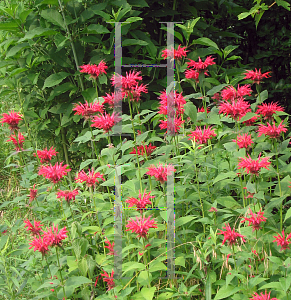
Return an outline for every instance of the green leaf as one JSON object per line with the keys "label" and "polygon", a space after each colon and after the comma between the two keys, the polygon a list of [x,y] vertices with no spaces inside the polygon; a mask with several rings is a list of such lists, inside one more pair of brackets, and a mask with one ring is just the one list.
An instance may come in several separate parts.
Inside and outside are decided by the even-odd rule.
{"label": "green leaf", "polygon": [[214,87],[206,93],[208,94],[206,95],[212,96],[216,93],[223,89],[225,86],[229,86],[226,84],[221,84],[219,85]]}
{"label": "green leaf", "polygon": [[220,174],[214,179],[213,184],[217,183],[219,181],[223,180],[227,178],[232,178],[232,179],[236,177],[236,173],[232,171],[226,173],[222,173]]}
{"label": "green leaf", "polygon": [[259,288],[258,289],[258,290],[265,289],[274,289],[278,291],[281,291],[282,289],[281,283],[277,282],[271,282],[269,283],[268,283],[264,285]]}
{"label": "green leaf", "polygon": [[183,225],[191,221],[197,217],[193,216],[186,216],[184,217],[180,217],[175,221],[175,225],[177,229],[178,227]]}
{"label": "green leaf", "polygon": [[241,20],[249,16],[250,14],[251,16],[251,12],[242,12],[244,13],[240,13],[238,16],[238,20]]}
{"label": "green leaf", "polygon": [[224,58],[225,58],[234,50],[240,46],[229,45],[223,50]]}
{"label": "green leaf", "polygon": [[238,56],[234,55],[230,57],[225,60],[231,60],[242,59],[241,56]]}
{"label": "green leaf", "polygon": [[195,123],[197,119],[197,109],[195,105],[191,102],[188,102],[184,105],[185,113],[188,117],[189,116],[192,122]]}
{"label": "green leaf", "polygon": [[97,24],[92,24],[90,25],[83,30],[82,33],[91,34],[103,34],[110,33],[110,31],[105,27],[101,25]]}
{"label": "green leaf", "polygon": [[281,6],[288,10],[289,12],[290,10],[290,3],[287,2],[282,0],[276,0],[276,4],[279,6]]}
{"label": "green leaf", "polygon": [[163,270],[167,270],[167,269],[166,265],[162,262],[156,260],[154,261],[151,263],[150,263],[149,267],[149,271],[152,272],[160,271]]}
{"label": "green leaf", "polygon": [[216,43],[209,39],[210,38],[201,37],[203,38],[199,38],[192,43],[196,44],[205,45],[210,47],[214,47],[215,49],[219,50],[219,49]]}
{"label": "green leaf", "polygon": [[[126,270],[123,271],[123,275],[127,273],[128,271],[135,270],[141,270],[145,269],[145,265],[141,263],[135,262],[129,262],[126,264],[124,264],[124,269]],[[125,266],[128,265],[127,269]]]}
{"label": "green leaf", "polygon": [[224,197],[220,197],[216,199],[217,202],[223,206],[227,208],[231,208],[240,207],[242,206],[238,203],[237,202],[232,196],[222,196]]}
{"label": "green leaf", "polygon": [[211,300],[211,278],[209,273],[207,276],[207,279],[205,285],[205,299],[207,300]]}
{"label": "green leaf", "polygon": [[142,271],[139,275],[137,279],[137,280],[142,286],[146,286],[146,285],[150,284],[150,283],[152,279],[152,274],[147,271]]}
{"label": "green leaf", "polygon": [[151,300],[153,299],[156,288],[157,287],[153,287],[149,288],[143,287],[143,290],[142,288],[141,293],[145,300]]}
{"label": "green leaf", "polygon": [[44,36],[53,35],[59,32],[56,31],[51,29],[39,27],[37,27],[27,32],[25,36],[18,41],[18,42],[22,42],[23,41],[32,39],[36,37]]}
{"label": "green leaf", "polygon": [[239,121],[239,123],[241,123],[245,121],[249,120],[253,117],[257,115],[258,114],[256,114],[252,112],[247,112],[249,113],[245,113],[247,114],[243,116]]}
{"label": "green leaf", "polygon": [[69,76],[70,74],[66,72],[58,72],[60,73],[50,75],[46,80],[45,79],[44,85],[42,89],[45,89],[47,87],[51,87],[57,85],[62,82],[65,78]]}
{"label": "green leaf", "polygon": [[6,243],[9,237],[8,235],[4,235],[1,237],[0,244],[0,250],[2,250],[2,249]]}
{"label": "green leaf", "polygon": [[149,44],[146,41],[134,39],[127,39],[123,41],[122,42],[122,46],[126,46],[135,45],[147,46]]}
{"label": "green leaf", "polygon": [[291,217],[291,208],[289,208],[285,216],[284,222],[289,218]]}
{"label": "green leaf", "polygon": [[182,256],[180,256],[176,258],[175,261],[175,265],[177,266],[181,266],[185,267],[185,258]]}
{"label": "green leaf", "polygon": [[[69,277],[67,281],[65,282],[65,286],[66,296],[70,298],[76,288],[79,287],[84,284],[89,284],[93,282],[89,279],[83,276],[71,276],[73,277]],[[61,293],[63,296],[63,292],[61,289]]]}
{"label": "green leaf", "polygon": [[20,43],[22,44],[18,44],[10,49],[9,50],[6,54],[6,58],[13,56],[19,52],[20,51],[26,48],[30,47],[29,43]]}
{"label": "green leaf", "polygon": [[42,17],[53,24],[58,26],[64,29],[65,31],[65,25],[62,17],[60,13],[55,9],[51,9],[53,8],[49,9],[43,10],[41,12],[41,17]]}
{"label": "green leaf", "polygon": [[230,285],[226,286],[228,287],[224,286],[221,288],[220,288],[215,297],[214,300],[217,300],[226,298],[236,293],[241,290],[241,287],[235,287]]}

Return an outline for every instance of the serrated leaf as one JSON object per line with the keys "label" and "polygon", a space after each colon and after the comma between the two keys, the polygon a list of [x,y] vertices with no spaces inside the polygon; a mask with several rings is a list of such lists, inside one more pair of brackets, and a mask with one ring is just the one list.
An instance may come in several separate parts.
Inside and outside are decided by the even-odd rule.
{"label": "serrated leaf", "polygon": [[236,177],[236,173],[232,171],[226,173],[222,173],[220,174],[214,179],[213,184],[217,183],[219,181],[223,180],[227,178],[232,178],[232,179]]}
{"label": "serrated leaf", "polygon": [[195,105],[191,102],[188,102],[184,105],[185,113],[188,117],[189,116],[192,122],[195,123],[197,119],[197,109]]}
{"label": "serrated leaf", "polygon": [[44,36],[53,35],[59,32],[56,31],[51,29],[39,27],[37,27],[27,32],[23,38],[22,38],[17,42],[21,42],[23,41],[32,39],[36,37]]}
{"label": "serrated leaf", "polygon": [[214,47],[215,49],[219,50],[219,49],[216,43],[209,39],[209,38],[201,37],[203,38],[199,38],[192,43],[197,44],[205,45],[210,47]]}
{"label": "serrated leaf", "polygon": [[69,76],[70,74],[66,72],[58,72],[60,73],[50,75],[46,80],[45,79],[44,85],[42,89],[45,89],[47,87],[51,87],[57,85],[62,82],[65,78]]}
{"label": "serrated leaf", "polygon": [[231,208],[240,207],[242,206],[231,196],[223,196],[225,197],[220,197],[216,199],[217,202],[223,206],[227,208]]}
{"label": "serrated leaf", "polygon": [[63,19],[61,14],[55,9],[46,9],[41,11],[41,17],[42,17],[53,24],[58,26],[64,29],[65,31],[65,27]]}
{"label": "serrated leaf", "polygon": [[123,41],[122,42],[122,46],[126,46],[135,45],[147,46],[149,44],[146,41],[134,39],[127,39]]}
{"label": "serrated leaf", "polygon": [[226,298],[236,293],[241,290],[241,287],[236,287],[229,285],[226,287],[227,286],[222,286],[218,291],[214,299],[214,300],[218,300]]}
{"label": "serrated leaf", "polygon": [[175,222],[175,227],[178,228],[178,227],[183,225],[191,221],[197,217],[194,216],[187,216],[183,217],[179,217]]}
{"label": "serrated leaf", "polygon": [[145,300],[151,300],[153,299],[156,288],[157,287],[146,288],[145,286],[141,291],[141,293]]}

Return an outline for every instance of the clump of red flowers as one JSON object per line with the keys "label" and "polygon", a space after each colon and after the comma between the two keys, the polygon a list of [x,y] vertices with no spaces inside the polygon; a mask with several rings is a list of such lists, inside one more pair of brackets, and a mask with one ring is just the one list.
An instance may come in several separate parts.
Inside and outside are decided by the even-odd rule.
{"label": "clump of red flowers", "polygon": [[105,243],[109,245],[105,246],[104,247],[104,248],[108,248],[109,250],[109,251],[108,255],[112,255],[116,254],[114,252],[114,242],[111,243],[106,237]]}
{"label": "clump of red flowers", "polygon": [[86,120],[91,118],[98,112],[102,114],[103,112],[103,105],[98,102],[88,103],[86,100],[84,104],[83,104],[79,102],[79,104],[75,104],[74,108],[71,110],[76,111],[74,115],[82,115],[85,119]]}
{"label": "clump of red flowers", "polygon": [[41,226],[43,226],[40,221],[35,221],[34,219],[34,224],[33,224],[27,219],[28,220],[24,220],[25,226],[24,226],[28,232],[29,230],[33,236],[40,236]]}
{"label": "clump of red flowers", "polygon": [[234,120],[238,120],[242,117],[248,112],[251,112],[250,105],[250,104],[241,98],[237,100],[231,100],[230,102],[226,101],[221,103],[219,106],[219,113],[224,113],[222,114],[230,115]]}
{"label": "clump of red flowers", "polygon": [[[158,97],[160,100],[159,112],[157,113],[164,115],[173,115],[174,110],[175,108],[176,115],[179,116],[183,114],[184,112],[184,106],[186,103],[186,101],[183,96],[182,93],[178,93],[175,91],[171,91],[169,95],[167,95],[166,91],[162,91],[160,96]],[[171,108],[169,105],[170,103],[172,106]]]}
{"label": "clump of red flowers", "polygon": [[153,164],[149,168],[148,166],[148,171],[145,173],[151,176],[153,176],[162,184],[167,181],[167,175],[170,175],[177,170],[171,165],[164,164],[166,165],[164,167],[160,162],[159,164],[156,168]]}
{"label": "clump of red flowers", "polygon": [[106,70],[108,67],[104,61],[103,60],[97,65],[95,64],[91,65],[89,64],[80,66],[81,69],[80,72],[83,73],[89,74],[91,78],[95,79],[101,75],[103,74],[107,74],[106,71]]}
{"label": "clump of red flowers", "polygon": [[149,228],[157,228],[157,224],[156,224],[154,219],[153,218],[152,220],[150,215],[147,219],[146,217],[141,215],[142,216],[137,217],[136,215],[136,220],[135,220],[131,218],[126,226],[129,229],[126,229],[126,231],[130,231],[137,234],[137,237],[142,237],[147,238],[147,236]]}
{"label": "clump of red flowers", "polygon": [[175,117],[171,119],[160,120],[160,122],[159,126],[161,130],[165,128],[167,133],[169,128],[170,134],[172,134],[177,133],[180,129],[182,125],[185,121],[186,120],[181,121],[183,120],[179,117]]}
{"label": "clump of red flowers", "polygon": [[250,86],[251,85],[247,85],[239,86],[239,84],[236,90],[233,86],[229,86],[222,90],[221,92],[221,96],[223,100],[228,101],[234,101],[239,99],[243,99],[244,96],[249,95],[250,97],[252,90]]}
{"label": "clump of red flowers", "polygon": [[107,283],[107,287],[108,287],[107,291],[109,291],[115,287],[114,278],[113,279],[114,273],[113,268],[112,271],[111,275],[110,275],[106,272],[103,270],[103,275],[102,273],[100,274],[103,278],[103,281]]}
{"label": "clump of red flowers", "polygon": [[18,130],[17,137],[16,139],[16,134],[12,134],[10,137],[7,141],[7,142],[12,141],[12,142],[15,146],[15,150],[18,151],[19,151],[23,150],[23,146],[25,139],[25,138]]}
{"label": "clump of red flowers", "polygon": [[118,123],[121,119],[119,116],[114,114],[114,111],[111,115],[105,113],[99,116],[94,116],[92,120],[92,124],[91,127],[96,127],[100,129],[102,129],[107,133],[111,130],[114,125]]}
{"label": "clump of red flowers", "polygon": [[71,169],[67,169],[68,165],[63,165],[62,166],[63,162],[59,163],[58,162],[54,165],[43,165],[41,166],[39,172],[37,173],[48,179],[54,183],[58,183],[63,177],[64,175],[65,177],[70,170],[71,172]]}
{"label": "clump of red flowers", "polygon": [[[136,147],[137,149],[137,151],[138,155],[142,155],[142,156],[146,154],[147,157],[149,157],[153,151],[157,148],[156,146],[152,146],[150,142],[149,145],[140,145]],[[128,154],[136,154],[136,150],[134,147],[133,150]]]}
{"label": "clump of red flowers", "polygon": [[222,234],[224,235],[224,239],[222,243],[223,246],[226,241],[228,242],[228,246],[231,246],[235,244],[237,240],[238,236],[239,237],[241,238],[243,242],[246,242],[244,238],[245,236],[242,235],[236,232],[235,233],[235,228],[231,229],[230,225],[225,223],[225,227],[222,227],[222,228],[227,230],[223,231],[220,229],[219,228],[220,232],[216,234],[220,235],[218,234]]}
{"label": "clump of red flowers", "polygon": [[259,124],[258,134],[259,138],[263,133],[271,138],[279,138],[281,133],[284,132],[284,134],[287,130],[287,128],[282,124],[283,122],[282,120],[278,127],[277,127],[274,122],[273,125],[270,125],[267,121],[267,126],[263,125],[264,124]]}
{"label": "clump of red flowers", "polygon": [[288,249],[289,249],[289,244],[291,244],[291,242],[287,241],[291,238],[291,232],[285,239],[285,236],[284,229],[282,230],[282,234],[281,236],[278,232],[278,235],[273,237],[276,239],[272,241],[275,242],[277,242],[277,245],[280,246],[281,246],[281,251]]}
{"label": "clump of red flowers", "polygon": [[210,56],[208,58],[207,56],[204,62],[203,62],[199,56],[198,61],[199,62],[195,62],[194,60],[189,59],[189,60],[188,64],[187,62],[188,68],[194,67],[192,68],[194,69],[200,73],[202,73],[206,72],[207,67],[211,65],[215,65],[216,63],[214,61],[215,58],[214,58]]}
{"label": "clump of red flowers", "polygon": [[243,148],[247,149],[251,147],[253,143],[253,141],[251,135],[252,134],[250,134],[244,133],[246,134],[238,135],[236,140],[231,140],[234,142],[236,142],[239,148]]}
{"label": "clump of red flowers", "polygon": [[91,187],[97,185],[95,184],[100,182],[99,181],[98,179],[105,181],[105,180],[103,176],[105,175],[98,172],[95,172],[93,168],[90,171],[90,168],[88,174],[86,174],[84,170],[82,170],[76,175],[75,180],[77,182],[81,182],[79,183],[86,182],[87,187]]}
{"label": "clump of red flowers", "polygon": [[268,166],[272,163],[268,161],[269,157],[261,158],[260,155],[262,154],[259,154],[259,156],[257,160],[252,160],[252,159],[249,154],[248,156],[250,157],[240,158],[239,157],[240,161],[238,167],[238,169],[242,169],[241,168],[245,169],[248,174],[250,173],[257,176],[259,175],[259,172],[261,168],[265,168],[265,169],[269,170]]}
{"label": "clump of red flowers", "polygon": [[255,67],[255,71],[251,70],[247,70],[247,72],[243,74],[247,76],[244,77],[244,79],[250,79],[256,84],[260,84],[263,79],[264,78],[268,78],[272,76],[268,75],[272,72],[261,73],[261,69],[259,69],[259,72]]}
{"label": "clump of red flowers", "polygon": [[67,203],[70,203],[71,200],[75,200],[75,198],[78,194],[78,190],[76,189],[72,190],[73,191],[69,190],[64,190],[66,191],[59,190],[57,193],[57,198],[62,199],[60,198],[64,198]]}
{"label": "clump of red flowers", "polygon": [[125,201],[127,202],[125,203],[129,203],[129,207],[137,206],[137,210],[141,210],[146,208],[146,205],[150,205],[152,204],[150,200],[148,199],[152,198],[155,198],[155,196],[150,196],[150,193],[152,192],[146,193],[146,189],[143,194],[142,196],[140,190],[139,193],[138,199],[133,197],[131,197]]}
{"label": "clump of red flowers", "polygon": [[216,136],[215,132],[214,131],[211,127],[211,126],[207,128],[206,127],[205,125],[203,130],[199,125],[195,130],[194,132],[193,130],[189,136],[191,137],[187,139],[190,140],[194,140],[195,138],[195,142],[199,143],[200,144],[206,144],[208,140],[212,139],[211,138]]}
{"label": "clump of red flowers", "polygon": [[[50,162],[53,156],[57,156],[55,155],[59,152],[56,152],[55,148],[51,147],[49,150],[46,148],[43,150],[37,150],[37,154],[40,159],[41,164],[42,163],[46,163]],[[34,153],[34,156],[36,156],[36,153]]]}
{"label": "clump of red flowers", "polygon": [[260,296],[258,293],[254,293],[251,299],[249,300],[278,300],[280,299],[274,298],[270,299],[270,295],[271,293],[270,291],[267,295],[267,291],[265,289],[265,294],[261,293]]}
{"label": "clump of red flowers", "polygon": [[278,111],[284,111],[284,108],[279,105],[278,104],[277,102],[275,103],[272,102],[268,104],[266,103],[264,103],[260,105],[258,105],[258,109],[257,109],[256,113],[261,115],[267,120],[271,120],[274,114]]}
{"label": "clump of red flowers", "polygon": [[68,231],[67,231],[66,227],[62,228],[63,229],[58,230],[58,225],[55,226],[53,223],[53,226],[48,228],[47,229],[46,233],[44,230],[43,232],[43,239],[51,246],[60,246],[62,242],[67,236]]}
{"label": "clump of red flowers", "polygon": [[248,221],[249,223],[249,227],[251,224],[252,228],[252,232],[253,231],[261,229],[260,225],[262,222],[266,222],[267,219],[264,216],[263,218],[264,212],[263,213],[260,208],[260,211],[257,213],[253,213],[251,209],[250,210],[249,214],[251,215],[251,218],[243,217],[244,220],[241,221],[241,223]]}
{"label": "clump of red flowers", "polygon": [[175,59],[180,60],[184,57],[186,57],[188,50],[184,50],[188,47],[181,47],[181,45],[179,45],[177,50],[172,47],[172,49],[166,49],[162,50],[162,54],[161,56],[165,59],[169,57],[173,60]]}
{"label": "clump of red flowers", "polygon": [[19,122],[22,120],[22,115],[19,113],[14,112],[14,110],[11,111],[7,113],[3,113],[3,117],[0,120],[3,126],[4,123],[7,123],[11,131],[12,130],[16,130],[20,129],[18,127]]}

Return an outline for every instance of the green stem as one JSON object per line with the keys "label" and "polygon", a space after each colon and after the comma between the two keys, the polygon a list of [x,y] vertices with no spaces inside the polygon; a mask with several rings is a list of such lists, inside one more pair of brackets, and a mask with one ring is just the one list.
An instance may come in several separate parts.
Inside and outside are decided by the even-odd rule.
{"label": "green stem", "polygon": [[59,269],[61,279],[62,287],[65,299],[67,298],[66,296],[66,292],[65,292],[63,279],[61,269],[59,258],[58,251],[58,247],[56,247],[56,252],[58,264],[58,266],[60,270]]}
{"label": "green stem", "polygon": [[[66,144],[66,139],[64,131],[64,129],[65,128],[61,127],[61,131],[62,141],[63,148],[66,162],[67,165],[70,165],[69,161],[68,152]],[[71,174],[72,173],[68,172],[68,176],[71,184],[72,184],[72,179]],[[60,118],[62,119],[62,114],[60,114]]]}
{"label": "green stem", "polygon": [[[279,189],[280,197],[282,196],[281,184],[280,180],[279,167],[278,159],[277,146],[277,141],[278,140],[274,139],[274,146],[276,154],[276,159],[277,175]],[[280,207],[280,230],[282,233],[283,227],[283,202],[282,200]]]}

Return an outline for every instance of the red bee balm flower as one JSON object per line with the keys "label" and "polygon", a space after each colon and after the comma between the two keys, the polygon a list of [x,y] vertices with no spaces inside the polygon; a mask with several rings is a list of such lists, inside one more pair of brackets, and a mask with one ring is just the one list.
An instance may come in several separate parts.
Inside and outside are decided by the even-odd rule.
{"label": "red bee balm flower", "polygon": [[235,120],[237,120],[244,116],[247,112],[251,112],[250,105],[249,103],[240,98],[236,101],[232,100],[230,104],[229,102],[224,102],[220,103],[219,108],[219,113],[223,113],[224,114],[229,115]]}
{"label": "red bee balm flower", "polygon": [[71,110],[76,111],[74,115],[82,115],[85,119],[89,119],[90,118],[95,114],[99,112],[99,113],[103,113],[103,105],[98,102],[88,103],[86,100],[84,104],[83,104],[79,102],[79,104],[75,104],[75,107]]}
{"label": "red bee balm flower", "polygon": [[23,146],[25,139],[23,135],[19,132],[17,134],[17,139],[15,134],[12,134],[8,140],[7,141],[7,142],[12,141],[15,146],[15,150],[18,151],[23,150]]}
{"label": "red bee balm flower", "polygon": [[61,245],[62,240],[63,240],[68,237],[67,236],[68,231],[67,231],[66,227],[62,228],[58,233],[58,225],[55,226],[53,223],[53,226],[47,229],[47,232],[43,231],[43,238],[49,245],[54,246],[54,245],[59,246]]}
{"label": "red bee balm flower", "polygon": [[225,223],[225,227],[222,228],[227,230],[225,231],[220,230],[222,229],[218,229],[222,232],[216,234],[220,235],[218,234],[222,234],[224,235],[224,239],[222,243],[223,246],[225,242],[228,241],[228,245],[231,246],[235,244],[238,237],[241,237],[242,241],[245,242],[246,242],[243,235],[239,234],[240,233],[235,232],[235,228],[231,229],[230,225]]}
{"label": "red bee balm flower", "polygon": [[161,123],[159,126],[161,130],[164,129],[166,129],[166,133],[168,130],[168,124],[171,133],[177,133],[180,129],[180,128],[185,121],[186,120],[181,121],[183,120],[179,117],[177,118],[175,117],[174,119],[169,121],[169,125],[168,123],[168,119],[164,120],[160,120],[160,124]]}
{"label": "red bee balm flower", "polygon": [[[186,101],[182,95],[182,93],[179,93],[171,91],[168,97],[166,91],[162,91],[160,97],[159,96],[160,101],[159,112],[157,113],[164,115],[171,115],[171,112],[168,111],[168,98],[170,103],[171,99],[172,99],[172,109],[173,113],[175,108],[176,111],[176,115],[179,116],[183,114],[184,112],[184,108],[183,108],[186,103]],[[169,109],[171,109],[170,106]]]}
{"label": "red bee balm flower", "polygon": [[157,224],[156,224],[154,219],[151,220],[150,217],[146,218],[143,216],[138,216],[140,217],[136,217],[136,221],[131,218],[126,226],[128,229],[125,230],[128,231],[132,230],[132,233],[136,233],[137,235],[137,237],[142,237],[146,238],[148,233],[149,228],[157,228]]}
{"label": "red bee balm flower", "polygon": [[145,209],[146,207],[146,205],[150,205],[152,204],[150,200],[148,199],[153,198],[155,198],[155,196],[150,196],[150,191],[147,195],[145,190],[142,197],[140,190],[139,193],[138,199],[133,197],[130,197],[127,201],[126,199],[126,203],[129,203],[129,207],[131,207],[136,206],[138,210]]}
{"label": "red bee balm flower", "polygon": [[171,58],[171,60],[175,59],[179,60],[183,58],[184,57],[186,57],[188,50],[184,50],[187,48],[185,47],[181,47],[181,45],[179,45],[177,50],[175,50],[172,46],[172,49],[171,50],[167,49],[162,50],[162,54],[161,56],[165,59],[169,57]]}
{"label": "red bee balm flower", "polygon": [[108,104],[110,108],[114,108],[114,106],[118,104],[118,100],[122,100],[123,97],[124,99],[125,94],[121,92],[116,92],[118,93],[111,93],[111,95],[107,93],[106,92],[106,96],[103,96],[104,102],[102,104],[108,103]]}
{"label": "red bee balm flower", "polygon": [[122,87],[124,92],[127,91],[128,91],[135,87],[138,83],[137,81],[142,80],[142,76],[139,74],[142,72],[138,71],[132,70],[128,72],[126,72],[126,76],[124,76],[117,74],[113,74],[112,78],[111,76],[112,85],[115,85],[119,83],[117,82],[121,82]]}
{"label": "red bee balm flower", "polygon": [[200,57],[198,58],[198,62],[191,60],[187,63],[188,67],[192,67],[198,71],[199,73],[204,72],[207,68],[208,66],[216,64],[214,61],[215,58],[214,58],[210,56],[206,58],[204,62],[203,63]]}
{"label": "red bee balm flower", "polygon": [[90,77],[95,79],[101,75],[102,74],[107,74],[106,71],[106,70],[108,67],[104,61],[102,60],[98,65],[92,64],[94,65],[87,64],[89,65],[84,65],[80,66],[81,70],[80,71],[81,73],[85,73],[90,74]]}
{"label": "red bee balm flower", "polygon": [[108,248],[109,250],[109,251],[108,255],[112,255],[116,254],[114,252],[114,241],[111,245],[111,243],[107,238],[107,236],[105,242],[105,243],[109,245],[105,246],[104,247],[104,248]]}
{"label": "red bee balm flower", "polygon": [[92,120],[92,123],[91,127],[96,127],[100,129],[102,129],[107,133],[111,130],[114,125],[118,123],[121,119],[121,118],[113,113],[112,113],[111,117],[110,115],[105,113],[104,115],[98,116],[94,116]]}
{"label": "red bee balm flower", "polygon": [[59,190],[59,192],[57,192],[57,198],[62,199],[60,198],[65,198],[65,199],[68,203],[72,200],[75,200],[76,195],[78,195],[78,190],[76,189],[72,191],[68,190],[64,190],[66,191]]}
{"label": "red bee balm flower", "polygon": [[32,235],[36,236],[40,236],[41,226],[43,226],[40,221],[35,221],[34,219],[34,225],[32,225],[32,223],[27,219],[28,220],[24,220],[25,226],[23,226],[28,228],[26,230],[31,232],[32,234]]}
{"label": "red bee balm flower", "polygon": [[[153,151],[157,148],[156,146],[152,146],[151,143],[148,145],[143,145],[137,146],[138,155],[142,155],[143,156],[146,152],[147,157],[149,157]],[[136,154],[136,150],[134,147],[133,150],[128,154]]]}
{"label": "red bee balm flower", "polygon": [[239,99],[241,99],[245,96],[248,95],[250,96],[252,91],[250,85],[244,85],[240,87],[239,84],[237,90],[232,86],[229,86],[225,88],[225,89],[221,91],[221,96],[223,100],[227,101],[231,101]]}
{"label": "red bee balm flower", "polygon": [[29,249],[34,248],[34,253],[37,250],[41,252],[43,256],[49,251],[48,247],[50,246],[49,242],[44,239],[41,237],[36,237],[28,244],[32,246],[29,247]]}
{"label": "red bee balm flower", "polygon": [[285,133],[287,130],[287,128],[282,123],[284,122],[282,121],[278,126],[277,128],[274,122],[273,125],[270,125],[267,121],[267,126],[260,124],[259,125],[258,133],[259,138],[263,133],[271,138],[279,138],[282,131],[283,132]]}
{"label": "red bee balm flower", "polygon": [[250,208],[250,212],[251,218],[243,217],[245,219],[240,222],[242,223],[246,221],[250,222],[249,223],[249,226],[252,225],[252,231],[258,230],[261,229],[260,224],[262,222],[266,222],[267,219],[264,216],[263,218],[264,212],[261,212],[261,208],[260,210],[257,214],[253,213]]}
{"label": "red bee balm flower", "polygon": [[260,84],[263,78],[267,78],[272,77],[268,74],[272,72],[261,73],[261,69],[259,69],[259,72],[255,67],[255,71],[251,70],[247,70],[247,72],[243,74],[247,76],[244,77],[244,79],[250,79],[254,82],[252,83]]}
{"label": "red bee balm flower", "polygon": [[107,291],[108,291],[114,288],[115,287],[114,278],[113,279],[114,273],[113,269],[112,268],[112,272],[110,277],[109,274],[103,270],[104,273],[102,275],[102,273],[99,275],[103,276],[103,281],[107,283],[107,287],[108,287]]}
{"label": "red bee balm flower", "polygon": [[3,126],[4,123],[6,123],[8,124],[10,129],[13,130],[18,130],[18,124],[22,119],[22,115],[19,113],[14,112],[14,110],[11,111],[7,113],[3,113],[3,117],[0,120]]}
{"label": "red bee balm flower", "polygon": [[275,111],[284,111],[284,108],[280,106],[279,106],[277,102],[275,103],[272,102],[268,104],[264,103],[258,106],[257,112],[255,113],[262,115],[266,120],[268,119],[272,119],[273,115],[277,112]]}
{"label": "red bee balm flower", "polygon": [[34,184],[32,189],[30,189],[29,202],[32,202],[36,197],[38,191],[39,190],[35,189],[35,184]]}
{"label": "red bee balm flower", "polygon": [[271,293],[270,291],[268,295],[266,290],[265,289],[265,294],[261,293],[260,296],[258,293],[254,293],[251,299],[249,300],[280,300],[276,298],[274,298],[270,299],[270,295]]}
{"label": "red bee balm flower", "polygon": [[234,142],[236,142],[240,149],[241,148],[246,148],[246,149],[252,145],[253,143],[252,139],[251,134],[249,136],[246,132],[246,134],[238,135],[236,140],[231,140]]}
{"label": "red bee balm flower", "polygon": [[91,171],[89,168],[88,176],[82,169],[79,173],[78,172],[75,178],[75,181],[78,182],[83,183],[81,182],[86,182],[87,187],[94,186],[99,182],[98,179],[102,179],[104,182],[105,180],[103,176],[105,175],[98,172],[95,173],[94,169],[92,167]]}
{"label": "red bee balm flower", "polygon": [[205,125],[203,130],[202,131],[201,127],[197,127],[194,132],[193,130],[189,136],[191,137],[187,140],[194,140],[195,138],[195,142],[196,142],[200,144],[206,144],[209,139],[216,136],[215,132],[211,128],[211,127],[208,128],[207,129]]}
{"label": "red bee balm flower", "polygon": [[[196,83],[199,83],[199,74],[200,74],[197,70],[193,69],[186,69],[185,72],[185,78],[190,79],[194,79]],[[203,74],[208,75],[207,71]]]}
{"label": "red bee balm flower", "polygon": [[248,174],[250,173],[255,175],[258,176],[258,174],[261,168],[265,168],[265,169],[269,170],[268,166],[272,163],[268,161],[269,157],[264,158],[260,158],[261,152],[257,160],[252,160],[250,156],[251,155],[247,155],[250,157],[243,158],[239,158],[240,160],[238,167],[238,169],[244,168]]}
{"label": "red bee balm flower", "polygon": [[68,172],[72,170],[70,169],[66,169],[68,165],[66,165],[62,166],[63,162],[59,163],[56,163],[53,167],[50,163],[50,165],[42,166],[40,168],[38,175],[44,175],[42,176],[50,180],[54,183],[55,183],[59,182],[62,178],[63,176],[67,175]]}
{"label": "red bee balm flower", "polygon": [[272,242],[277,242],[277,245],[280,246],[281,246],[281,251],[288,249],[289,249],[289,245],[291,242],[290,242],[287,240],[291,238],[291,232],[286,238],[285,240],[285,234],[283,229],[282,231],[282,237],[278,232],[278,236],[274,236],[275,240]]}
{"label": "red bee balm flower", "polygon": [[[53,156],[57,156],[55,155],[59,152],[56,152],[56,151],[52,146],[48,151],[46,147],[44,150],[37,150],[37,154],[40,159],[41,164],[42,163],[46,163],[50,162]],[[34,155],[35,156],[36,156],[35,152]]]}
{"label": "red bee balm flower", "polygon": [[164,167],[161,163],[156,167],[153,165],[147,168],[150,170],[145,173],[151,176],[153,176],[162,184],[167,181],[167,175],[170,175],[177,170],[171,165],[164,164],[166,165]]}

